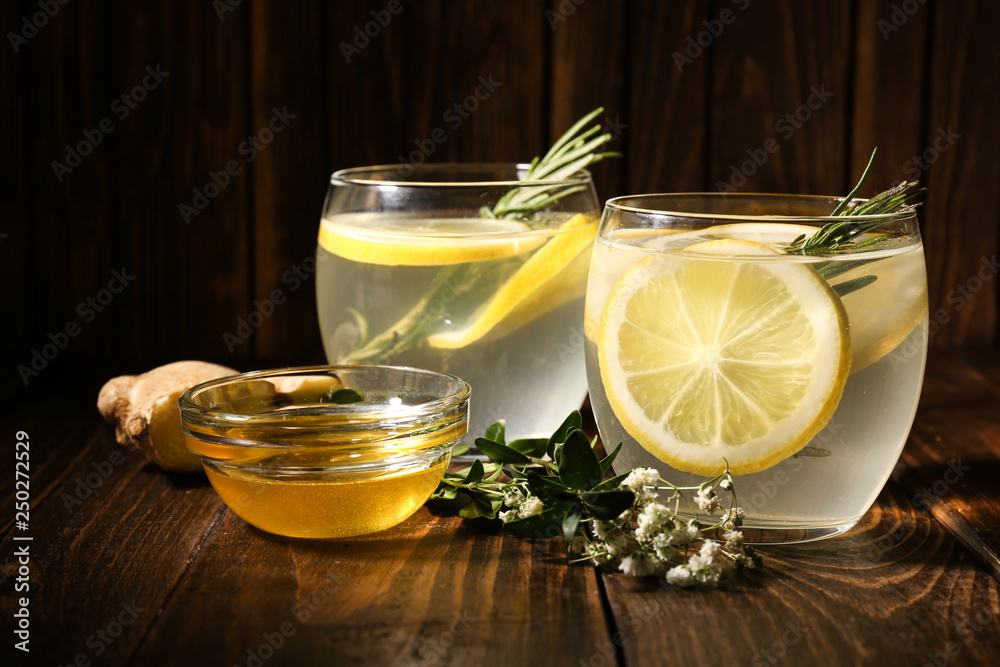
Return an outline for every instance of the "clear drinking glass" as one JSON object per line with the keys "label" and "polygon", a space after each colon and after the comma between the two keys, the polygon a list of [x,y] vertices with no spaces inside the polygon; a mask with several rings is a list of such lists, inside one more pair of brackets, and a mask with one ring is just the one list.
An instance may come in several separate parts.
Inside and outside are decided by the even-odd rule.
{"label": "clear drinking glass", "polygon": [[[887,481],[912,425],[925,366],[928,326],[925,263],[914,209],[878,216],[884,223],[857,239],[857,246],[818,256],[790,255],[785,249],[798,235],[811,235],[826,222],[840,200],[832,197],[722,193],[645,195],[614,198],[607,203],[593,252],[585,310],[586,355],[591,401],[604,443],[625,443],[613,467],[620,472],[641,465],[656,467],[664,479],[679,486],[697,485],[730,466],[744,519],[743,531],[747,541],[769,543],[810,541],[838,534],[856,525]],[[681,510],[693,517],[698,508],[682,503]]]}
{"label": "clear drinking glass", "polygon": [[[529,165],[502,164],[378,165],[334,173],[321,219],[317,257],[317,290],[318,312],[326,355],[331,364],[401,364],[459,375],[473,387],[469,427],[470,436],[480,435],[491,422],[506,417],[509,437],[549,436],[571,410],[579,408],[587,393],[582,327],[586,277],[600,210],[589,172],[582,171],[564,180],[520,181]],[[503,197],[508,203],[541,195],[550,200],[544,207],[524,214],[495,218],[492,210]]]}

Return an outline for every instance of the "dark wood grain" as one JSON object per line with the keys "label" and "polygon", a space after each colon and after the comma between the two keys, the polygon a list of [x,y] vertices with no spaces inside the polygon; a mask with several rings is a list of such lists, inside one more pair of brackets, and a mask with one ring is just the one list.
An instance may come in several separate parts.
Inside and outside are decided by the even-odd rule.
{"label": "dark wood grain", "polygon": [[878,148],[878,155],[865,188],[859,196],[870,196],[901,180],[919,180],[924,174],[912,157],[917,147],[922,145],[926,114],[923,102],[927,93],[926,60],[928,46],[926,42],[929,8],[925,6],[911,15],[904,12],[901,17],[891,0],[859,0],[853,27],[855,46],[853,61],[853,103],[851,111],[851,154],[845,187],[851,188],[864,171],[873,149]]}
{"label": "dark wood grain", "polygon": [[[469,524],[429,506],[393,530],[352,540],[294,540],[261,533],[227,510],[203,477],[167,474],[114,443],[112,427],[101,422],[92,401],[104,373],[51,375],[33,394],[7,405],[0,429],[27,429],[31,435],[33,504],[29,531],[0,526],[0,577],[12,578],[13,536],[31,535],[32,662],[26,663],[8,642],[0,654],[3,664],[70,664],[79,655],[95,664],[287,664],[486,665],[563,664],[571,665],[722,664],[913,665],[945,660],[954,665],[990,664],[1000,647],[1000,591],[995,568],[983,568],[984,548],[996,545],[996,481],[1000,355],[995,349],[971,354],[941,354],[932,361],[913,436],[895,476],[858,526],[844,536],[810,545],[763,547],[765,569],[728,578],[719,589],[683,590],[564,562],[561,541],[521,542],[492,527]],[[972,468],[945,492],[934,493],[934,483],[957,457]],[[8,619],[18,604],[13,591],[0,590],[0,610]],[[933,500],[920,502],[921,487],[930,485]],[[52,419],[51,405],[59,398],[62,418]],[[9,484],[0,493],[9,505]]]}
{"label": "dark wood grain", "polygon": [[713,59],[709,179],[713,190],[720,190],[719,181],[738,191],[820,194],[839,194],[844,185],[845,146],[849,145],[847,126],[851,95],[849,59],[831,54],[849,54],[852,48],[849,15],[843,4],[819,1],[799,2],[786,0],[768,3],[720,3],[735,7],[733,22],[711,43],[709,55]]}
{"label": "dark wood grain", "polygon": [[1000,21],[1000,6],[992,2],[934,4],[933,61],[930,76],[929,123],[919,152],[927,151],[926,183],[930,189],[925,212],[925,244],[929,248],[928,259],[930,312],[942,325],[930,342],[936,346],[992,342],[996,337],[998,215],[1000,210],[997,186],[1000,181],[1000,127],[995,121],[1000,115],[1000,90],[996,74],[1000,69],[1000,53],[992,27]]}
{"label": "dark wood grain", "polygon": [[670,656],[687,665],[747,664],[856,665],[922,665],[938,652],[948,657],[949,642],[958,652],[948,664],[986,664],[991,661],[1000,632],[997,581],[982,570],[968,552],[929,515],[912,508],[903,490],[891,483],[859,525],[845,536],[811,545],[760,548],[766,559],[763,571],[729,580],[721,591],[666,589],[619,574],[604,577],[627,664],[649,664]]}
{"label": "dark wood grain", "polygon": [[[59,459],[62,442],[45,443],[42,433],[31,441],[36,463],[47,462],[49,471],[39,470],[38,483],[55,476],[58,484],[33,507],[29,531],[8,531],[0,541],[3,555],[15,554],[15,547],[30,545],[30,606],[32,623],[31,664],[72,664],[80,654],[92,664],[124,664],[146,635],[167,602],[176,583],[197,553],[224,506],[201,477],[168,475],[149,463],[143,454],[124,450],[114,442],[114,434],[93,408],[89,415],[86,428],[65,433],[65,443],[76,447],[78,454]],[[4,615],[11,619],[18,596],[8,588],[0,598]],[[8,642],[3,646],[3,664],[22,664],[23,655]],[[99,481],[92,477],[95,463],[111,471]],[[31,542],[14,541],[14,536],[32,536]],[[79,490],[82,483],[90,495]]]}
{"label": "dark wood grain", "polygon": [[[1000,231],[998,148],[1000,43],[991,32],[999,17],[995,2],[907,4],[885,0],[859,0],[853,3],[725,0],[589,2],[556,1],[451,3],[404,1],[383,27],[388,2],[298,4],[291,9],[263,3],[126,3],[100,0],[67,4],[18,52],[4,52],[4,193],[8,214],[0,228],[0,261],[14,323],[4,337],[3,382],[7,395],[25,388],[16,368],[70,323],[81,331],[45,365],[44,373],[69,362],[123,360],[141,367],[188,356],[252,366],[309,362],[320,355],[311,284],[285,294],[288,301],[247,338],[237,334],[240,325],[274,289],[291,288],[283,273],[310,255],[327,177],[341,167],[408,161],[528,160],[581,111],[601,103],[623,134],[616,144],[626,157],[595,168],[601,198],[627,193],[736,189],[840,194],[852,183],[874,144],[883,149],[870,188],[918,175],[931,189],[921,214],[930,279],[931,313],[942,320],[932,345],[952,348],[997,340],[998,294],[994,262]],[[242,141],[262,128],[278,104],[298,116],[251,164],[238,150]],[[115,129],[61,181],[51,167],[107,117]],[[158,64],[171,75],[123,118],[110,105]],[[232,159],[241,170],[187,225],[180,211]],[[475,90],[480,75],[502,84],[457,128],[442,117]],[[122,266],[137,278],[93,318],[80,315],[80,304],[98,295]],[[800,126],[774,126],[825,85],[833,95]],[[5,4],[6,25],[15,30],[38,2]],[[439,127],[448,137],[428,155],[417,149]],[[949,127],[961,137],[935,157],[935,144]],[[779,146],[759,167],[752,162],[769,138]]]}
{"label": "dark wood grain", "polygon": [[[609,3],[580,3],[552,1],[545,10],[546,30],[552,43],[550,66],[551,105],[549,131],[550,143],[560,136],[580,117],[598,107],[605,107],[605,114],[596,121],[614,136],[607,150],[622,150],[629,125],[625,86],[628,69],[625,60],[626,34],[629,12],[620,5]],[[598,164],[591,168],[600,201],[623,194],[624,165],[618,158]]]}
{"label": "dark wood grain", "polygon": [[[282,126],[271,145],[256,159],[251,168],[253,208],[253,295],[258,304],[245,303],[246,317],[253,311],[272,312],[247,340],[231,341],[233,347],[246,346],[263,359],[283,359],[292,364],[324,363],[315,300],[315,265],[316,235],[329,176],[325,139],[330,130],[326,95],[318,94],[324,89],[327,49],[334,45],[321,37],[324,33],[325,3],[308,2],[291,5],[260,3],[251,6],[252,80],[269,82],[252,90],[251,126],[256,130]],[[296,117],[274,122],[275,111]],[[302,326],[286,326],[290,322],[299,322]]]}
{"label": "dark wood grain", "polygon": [[943,358],[932,353],[918,418],[895,474],[910,494],[914,505],[929,511],[975,554],[1000,579],[1000,431],[995,423],[1000,410],[1000,383],[980,369],[989,368],[996,372],[998,358],[995,352],[980,352],[963,359],[950,355]]}
{"label": "dark wood grain", "polygon": [[[588,642],[607,637],[595,573],[591,568],[566,568],[557,542],[533,545],[493,531],[480,532],[455,518],[438,518],[424,508],[404,524],[374,536],[346,541],[292,541],[262,534],[230,514],[220,525],[216,539],[206,544],[198,561],[182,582],[167,609],[135,660],[147,665],[169,657],[168,664],[201,659],[216,664],[245,663],[249,651],[257,651],[265,635],[282,632],[288,640],[267,664],[477,664],[520,665],[533,663],[537,656],[556,656],[574,665]],[[200,617],[224,619],[224,632],[205,634]],[[192,607],[201,610],[198,616],[187,613]]]}
{"label": "dark wood grain", "polygon": [[[705,173],[708,156],[706,150],[710,122],[709,79],[711,54],[704,52],[694,57],[687,55],[688,39],[695,39],[704,28],[703,21],[709,20],[711,2],[661,2],[653,0],[632,2],[629,7],[632,24],[627,26],[626,47],[627,113],[623,114],[630,127],[624,135],[624,146],[625,194],[668,192],[703,191],[707,188]],[[692,58],[690,63],[682,58]]]}

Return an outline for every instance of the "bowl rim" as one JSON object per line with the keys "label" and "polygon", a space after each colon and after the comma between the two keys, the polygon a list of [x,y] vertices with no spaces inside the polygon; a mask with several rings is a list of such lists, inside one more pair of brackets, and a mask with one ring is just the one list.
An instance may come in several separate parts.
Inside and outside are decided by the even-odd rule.
{"label": "bowl rim", "polygon": [[[193,397],[202,392],[222,385],[243,383],[270,377],[321,374],[349,370],[354,372],[369,370],[388,372],[404,372],[449,379],[457,383],[457,388],[446,396],[415,405],[395,408],[388,410],[376,410],[359,413],[374,421],[382,417],[389,419],[398,419],[443,411],[456,407],[468,400],[471,394],[471,386],[464,380],[453,374],[408,366],[376,365],[323,364],[308,366],[296,366],[258,370],[213,379],[191,387],[179,397],[178,402],[183,424],[186,417],[229,423],[237,423],[248,427],[273,422],[273,413],[256,415],[204,407],[194,402]],[[351,414],[353,404],[331,404],[307,407],[310,416],[338,415]],[[281,445],[267,445],[277,447]]]}

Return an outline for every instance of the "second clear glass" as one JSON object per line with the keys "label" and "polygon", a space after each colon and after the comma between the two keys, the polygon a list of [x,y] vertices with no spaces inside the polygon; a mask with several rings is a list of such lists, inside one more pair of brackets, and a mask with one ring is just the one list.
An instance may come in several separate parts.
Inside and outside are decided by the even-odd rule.
{"label": "second clear glass", "polygon": [[[503,164],[384,165],[344,170],[333,174],[321,221],[317,257],[317,303],[326,357],[331,364],[400,364],[455,374],[473,386],[468,433],[474,438],[495,420],[506,418],[508,437],[547,437],[573,409],[580,408],[587,391],[583,346],[583,306],[590,253],[601,209],[588,171],[557,181],[522,181],[527,165]],[[523,216],[493,216],[496,203],[512,191],[566,193],[546,207]]]}

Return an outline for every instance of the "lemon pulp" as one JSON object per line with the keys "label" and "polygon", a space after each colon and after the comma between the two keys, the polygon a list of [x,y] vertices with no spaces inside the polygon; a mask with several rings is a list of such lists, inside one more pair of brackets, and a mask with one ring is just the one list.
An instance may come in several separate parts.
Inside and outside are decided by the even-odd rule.
{"label": "lemon pulp", "polygon": [[838,405],[850,368],[850,343],[847,315],[840,299],[817,273],[805,263],[773,261],[778,252],[759,242],[727,239],[700,243],[686,249],[691,253],[665,253],[643,259],[623,274],[611,291],[601,315],[598,350],[600,372],[609,403],[625,429],[645,450],[679,470],[706,475],[718,473],[728,464],[734,475],[762,471],[800,450],[826,424]]}

